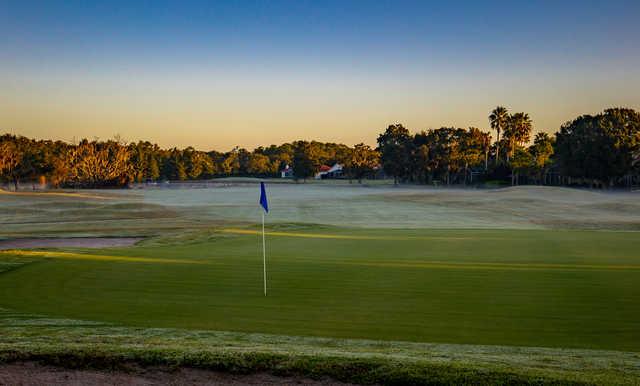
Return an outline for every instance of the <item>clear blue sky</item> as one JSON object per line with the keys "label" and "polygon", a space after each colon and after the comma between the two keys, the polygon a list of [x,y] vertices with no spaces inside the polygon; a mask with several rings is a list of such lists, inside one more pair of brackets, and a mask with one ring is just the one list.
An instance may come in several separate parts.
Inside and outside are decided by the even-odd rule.
{"label": "clear blue sky", "polygon": [[611,106],[640,107],[640,1],[493,2],[361,1],[283,1],[81,2],[0,1],[0,130],[45,138],[109,137],[117,133],[130,140],[148,139],[166,146],[178,145],[225,150],[236,144],[249,147],[303,138],[347,142],[374,142],[377,133],[390,123],[400,122],[414,130],[445,126],[487,126],[488,111],[497,104],[532,114],[537,130],[555,131],[561,123],[583,113],[594,113]]}

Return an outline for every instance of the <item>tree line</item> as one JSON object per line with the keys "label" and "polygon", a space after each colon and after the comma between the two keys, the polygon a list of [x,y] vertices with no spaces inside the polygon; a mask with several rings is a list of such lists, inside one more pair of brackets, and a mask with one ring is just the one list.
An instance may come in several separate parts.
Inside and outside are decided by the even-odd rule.
{"label": "tree line", "polygon": [[422,131],[412,134],[401,124],[390,125],[377,139],[383,170],[397,182],[460,184],[483,181],[505,182],[515,185],[522,183],[537,184],[577,185],[599,187],[623,186],[640,183],[640,114],[632,109],[612,108],[596,115],[584,115],[562,125],[558,132],[551,135],[545,132],[537,132],[531,142],[533,123],[528,113],[522,112],[510,113],[505,107],[498,106],[489,113],[488,122],[496,137],[492,142],[491,132],[472,127],[467,129],[446,127]]}
{"label": "tree line", "polygon": [[165,180],[196,180],[229,176],[275,177],[288,165],[292,165],[296,179],[306,179],[314,175],[322,165],[341,163],[346,177],[361,179],[371,172],[379,163],[378,153],[367,145],[361,144],[350,147],[342,144],[302,141],[256,148],[252,151],[237,147],[228,152],[200,151],[191,147],[164,149],[155,144],[145,141],[127,144],[118,138],[105,141],[83,139],[77,145],[61,141],[39,140],[7,134],[0,137],[0,180],[12,183],[17,191],[20,181],[38,181],[55,187],[93,188],[126,186],[132,183]]}
{"label": "tree line", "polygon": [[361,180],[379,173],[380,169],[397,183],[404,182],[423,184],[471,184],[491,182],[508,183],[584,185],[603,187],[640,183],[640,114],[632,109],[612,108],[595,115],[584,115],[563,124],[555,134],[540,132],[533,135],[533,121],[526,112],[511,113],[504,107],[498,106],[489,113],[487,122],[491,131],[472,127],[466,129],[449,127],[419,131],[413,134],[401,124],[392,124],[378,136],[376,150],[363,143],[354,146],[313,141],[299,141],[249,150],[237,147],[228,152],[200,151],[191,147],[164,149],[146,140],[128,144],[118,138],[105,141],[85,139],[73,144],[61,141],[39,140],[7,134],[0,136],[0,180],[14,184],[16,190],[21,181],[39,181],[54,187],[94,188],[126,186],[134,182],[169,180],[196,180],[227,176],[277,177],[285,166],[291,165],[295,179],[306,179],[315,175],[322,165],[342,164],[344,178]]}

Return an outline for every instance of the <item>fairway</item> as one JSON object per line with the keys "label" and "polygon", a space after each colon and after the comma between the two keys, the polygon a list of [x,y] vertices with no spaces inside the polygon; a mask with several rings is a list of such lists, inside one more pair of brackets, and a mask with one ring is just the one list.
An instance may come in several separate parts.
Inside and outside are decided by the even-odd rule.
{"label": "fairway", "polygon": [[640,351],[640,237],[639,233],[578,230],[510,230],[364,229],[306,225],[278,224],[267,233],[269,296],[263,297],[260,240],[255,228],[221,227],[153,238],[132,247],[103,250],[68,249],[60,252],[2,252],[0,259],[30,262],[0,274],[0,307],[63,318],[108,322],[128,326],[161,327],[403,341],[606,349],[629,351]]}

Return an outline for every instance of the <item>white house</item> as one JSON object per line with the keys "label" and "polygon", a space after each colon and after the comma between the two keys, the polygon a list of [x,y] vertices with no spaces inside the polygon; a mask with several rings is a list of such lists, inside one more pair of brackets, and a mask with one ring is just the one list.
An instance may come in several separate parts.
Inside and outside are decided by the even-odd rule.
{"label": "white house", "polygon": [[281,170],[281,178],[293,178],[293,168],[288,165],[286,165],[284,169]]}

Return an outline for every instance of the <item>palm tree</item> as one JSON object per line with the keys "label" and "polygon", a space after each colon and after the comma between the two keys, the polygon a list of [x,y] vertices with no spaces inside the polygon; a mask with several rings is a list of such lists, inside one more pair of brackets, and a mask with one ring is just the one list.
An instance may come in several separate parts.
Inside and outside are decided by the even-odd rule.
{"label": "palm tree", "polygon": [[519,112],[508,117],[507,127],[504,132],[504,136],[508,141],[507,161],[509,161],[511,156],[515,153],[516,145],[522,146],[530,140],[530,136],[533,126],[532,121],[528,114],[523,112]]}
{"label": "palm tree", "polygon": [[500,133],[506,128],[508,121],[509,116],[506,108],[502,106],[497,106],[491,113],[489,117],[490,124],[492,129],[496,130],[497,135],[496,142],[496,165],[499,161],[500,151]]}
{"label": "palm tree", "polygon": [[487,132],[483,132],[482,135],[481,139],[482,149],[484,153],[484,160],[485,172],[489,171],[488,170],[488,156],[490,151],[491,145],[491,137],[489,133]]}

